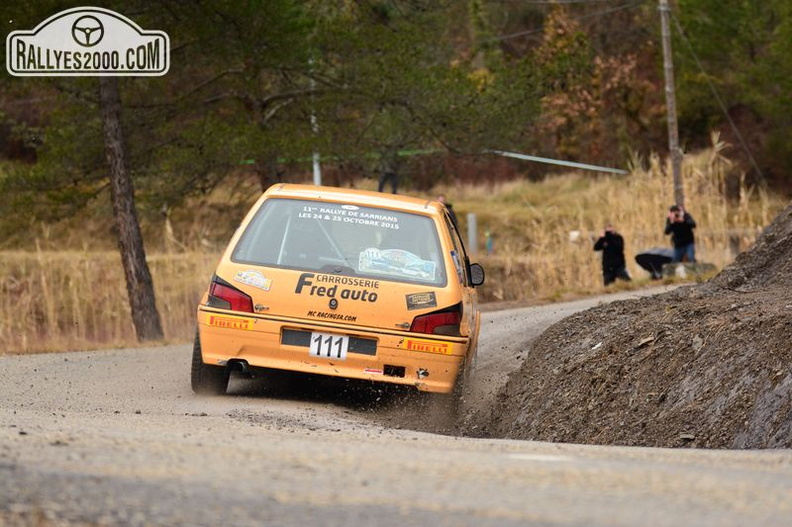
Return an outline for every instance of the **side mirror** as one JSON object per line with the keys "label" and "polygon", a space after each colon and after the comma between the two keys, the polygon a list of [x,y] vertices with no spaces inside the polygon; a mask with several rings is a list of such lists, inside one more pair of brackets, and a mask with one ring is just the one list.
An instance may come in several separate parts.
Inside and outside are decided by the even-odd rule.
{"label": "side mirror", "polygon": [[483,268],[479,263],[470,264],[469,273],[471,284],[474,286],[478,286],[483,284],[485,279],[485,273]]}

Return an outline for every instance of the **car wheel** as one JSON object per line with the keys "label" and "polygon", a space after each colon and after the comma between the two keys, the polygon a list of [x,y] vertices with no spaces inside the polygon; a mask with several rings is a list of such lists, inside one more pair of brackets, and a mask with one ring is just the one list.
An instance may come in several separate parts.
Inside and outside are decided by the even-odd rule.
{"label": "car wheel", "polygon": [[204,363],[202,357],[200,339],[198,333],[196,333],[193,350],[191,372],[191,383],[192,389],[196,394],[209,395],[220,395],[225,394],[228,384],[230,372],[226,367],[213,366]]}

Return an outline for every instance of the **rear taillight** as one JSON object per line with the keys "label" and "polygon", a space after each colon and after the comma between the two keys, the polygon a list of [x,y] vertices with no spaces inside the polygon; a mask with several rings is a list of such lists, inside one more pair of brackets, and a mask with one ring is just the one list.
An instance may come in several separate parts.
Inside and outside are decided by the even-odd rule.
{"label": "rear taillight", "polygon": [[411,326],[410,331],[419,333],[449,335],[450,336],[459,336],[460,332],[461,314],[458,308],[453,310],[437,312],[419,316],[414,319]]}
{"label": "rear taillight", "polygon": [[208,306],[236,311],[247,312],[253,312],[253,305],[251,297],[239,290],[229,285],[225,285],[214,281],[210,284]]}

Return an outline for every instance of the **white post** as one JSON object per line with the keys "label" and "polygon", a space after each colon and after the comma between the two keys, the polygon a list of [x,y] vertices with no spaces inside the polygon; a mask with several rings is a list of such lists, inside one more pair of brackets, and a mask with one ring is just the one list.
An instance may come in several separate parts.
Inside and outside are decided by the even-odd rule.
{"label": "white post", "polygon": [[321,185],[322,183],[321,173],[320,156],[318,152],[313,152],[313,181],[314,185]]}
{"label": "white post", "polygon": [[477,254],[478,250],[477,235],[477,228],[476,217],[475,213],[471,212],[467,213],[468,233],[468,252],[471,254]]}
{"label": "white post", "polygon": [[[314,150],[312,158],[313,166],[313,183],[318,186],[322,184],[321,170],[320,159],[320,155],[318,151]],[[312,103],[311,117],[310,115],[312,129],[315,138],[317,138],[319,129],[315,112]],[[313,86],[314,81],[311,81]]]}

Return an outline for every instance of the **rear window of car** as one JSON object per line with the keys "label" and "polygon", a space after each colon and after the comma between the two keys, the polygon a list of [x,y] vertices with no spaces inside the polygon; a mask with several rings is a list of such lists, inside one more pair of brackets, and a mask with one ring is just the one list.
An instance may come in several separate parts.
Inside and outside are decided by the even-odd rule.
{"label": "rear window of car", "polygon": [[337,203],[280,198],[271,198],[265,201],[245,230],[232,254],[232,261],[264,266],[368,277],[386,280],[444,286],[446,281],[442,250],[434,221],[428,216],[389,209]]}

